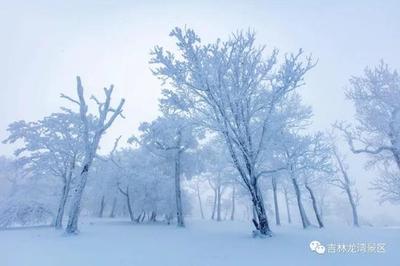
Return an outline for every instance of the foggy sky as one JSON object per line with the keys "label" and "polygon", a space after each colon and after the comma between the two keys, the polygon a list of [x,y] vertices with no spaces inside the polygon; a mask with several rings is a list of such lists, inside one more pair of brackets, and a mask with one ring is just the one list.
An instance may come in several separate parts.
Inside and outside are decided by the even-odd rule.
{"label": "foggy sky", "polygon": [[[232,31],[251,28],[257,32],[257,39],[260,44],[267,44],[267,52],[277,46],[282,54],[303,48],[306,53],[312,53],[319,63],[306,77],[307,85],[300,89],[306,103],[312,105],[314,112],[314,129],[327,129],[336,120],[352,120],[353,110],[351,104],[345,100],[344,89],[351,75],[361,75],[364,67],[376,65],[382,58],[394,68],[400,69],[400,1],[336,1],[210,1],[79,1],[68,1],[3,1],[0,10],[0,32],[2,37],[0,44],[0,75],[1,79],[0,98],[0,140],[5,139],[7,125],[16,120],[35,120],[58,110],[59,106],[69,104],[58,97],[60,92],[75,96],[75,76],[80,74],[87,94],[101,95],[103,86],[115,85],[115,98],[126,97],[125,120],[118,120],[103,141],[101,152],[107,152],[115,138],[120,135],[127,137],[134,133],[140,122],[155,118],[158,113],[158,99],[161,87],[159,81],[151,75],[149,63],[149,50],[156,44],[172,48],[175,42],[167,36],[174,26],[185,26],[193,28],[205,41],[212,41],[219,37],[227,38]],[[377,196],[368,189],[375,173],[363,171],[363,157],[349,155],[351,169],[362,195],[360,210],[360,216],[367,216],[366,211],[388,214],[393,211],[399,212],[399,208],[386,203],[382,209],[376,202]],[[14,146],[0,144],[0,154],[11,155]],[[346,152],[346,145],[341,149]]]}

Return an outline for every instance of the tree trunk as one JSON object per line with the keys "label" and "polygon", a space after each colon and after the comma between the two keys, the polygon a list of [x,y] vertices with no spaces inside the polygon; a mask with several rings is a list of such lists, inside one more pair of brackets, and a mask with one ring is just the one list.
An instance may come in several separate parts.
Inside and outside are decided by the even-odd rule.
{"label": "tree trunk", "polygon": [[305,186],[308,191],[309,191],[311,199],[312,199],[312,203],[313,209],[316,217],[317,223],[318,221],[319,228],[323,228],[324,226],[318,210],[316,201],[315,196],[311,188],[306,184]]}
{"label": "tree trunk", "polygon": [[257,179],[253,177],[252,180],[251,186],[252,192],[251,190],[252,201],[257,217],[258,222],[253,219],[253,223],[254,223],[256,228],[261,235],[266,236],[272,236],[272,232],[270,229],[264,203],[261,192],[258,186]]}
{"label": "tree trunk", "polygon": [[64,215],[65,207],[68,197],[70,189],[72,177],[73,172],[75,168],[75,164],[76,156],[72,156],[74,157],[71,160],[70,165],[68,170],[68,174],[66,171],[63,177],[63,187],[62,194],[59,205],[56,219],[55,224],[55,228],[57,229],[61,229]]}
{"label": "tree trunk", "polygon": [[198,183],[196,183],[196,191],[199,204],[200,213],[201,215],[201,219],[204,219],[204,214],[202,205],[202,201],[201,199],[199,187]]}
{"label": "tree trunk", "polygon": [[101,218],[103,217],[104,210],[105,204],[105,197],[103,194],[101,201],[99,212],[98,217]]}
{"label": "tree trunk", "polygon": [[214,193],[213,209],[212,212],[211,219],[214,220],[215,218],[216,209],[217,201],[217,193],[216,189],[213,189]]}
{"label": "tree trunk", "polygon": [[115,213],[117,201],[117,198],[115,198],[114,197],[113,202],[110,214],[109,216],[110,218],[114,218],[115,217]]}
{"label": "tree trunk", "polygon": [[221,221],[221,187],[218,183],[217,192],[217,221]]}
{"label": "tree trunk", "polygon": [[142,222],[141,221],[142,215],[144,215],[144,211],[143,211],[137,216],[139,217],[135,218],[135,222],[138,223]]}
{"label": "tree trunk", "polygon": [[127,186],[126,193],[126,197],[128,210],[130,218],[130,219],[133,223],[135,219],[134,217],[134,214],[133,209],[131,204],[130,195],[130,191],[129,186]]}
{"label": "tree trunk", "polygon": [[156,217],[157,215],[155,211],[153,211],[152,210],[151,215],[149,219],[150,222],[156,222]]}
{"label": "tree trunk", "polygon": [[67,226],[66,231],[69,234],[75,234],[79,233],[78,228],[78,222],[80,211],[81,206],[81,201],[83,194],[84,189],[86,184],[90,166],[93,159],[92,157],[88,162],[85,163],[81,173],[80,175],[80,179],[78,183],[76,188],[73,190],[74,194],[74,198],[73,196],[72,199],[69,218]]}
{"label": "tree trunk", "polygon": [[280,226],[280,220],[279,209],[277,195],[277,187],[276,178],[274,177],[272,177],[272,183],[273,191],[274,203],[275,211],[276,225]]}
{"label": "tree trunk", "polygon": [[[175,187],[176,201],[177,221],[177,226],[180,227],[185,227],[184,222],[183,211],[181,193],[181,180],[180,182],[181,174],[180,164],[181,162],[181,150],[177,150],[175,161]],[[180,145],[179,143],[178,148]]]}
{"label": "tree trunk", "polygon": [[144,219],[145,221],[146,216],[146,212],[144,211],[143,210],[143,214],[140,218],[139,222],[142,223],[143,223]]}
{"label": "tree trunk", "polygon": [[[121,194],[125,197],[127,202],[126,206],[128,210],[129,216],[131,221],[134,222],[135,220],[133,210],[131,203],[130,196],[130,191],[129,186],[128,184],[125,191],[121,188],[119,184],[118,185],[118,189]],[[125,215],[126,213],[126,208],[124,214]]]}
{"label": "tree trunk", "polygon": [[[353,225],[357,227],[359,227],[358,215],[357,211],[357,207],[352,194],[350,187],[351,186],[350,179],[339,155],[336,151],[334,154],[339,165],[340,170],[343,176],[344,180],[343,186],[340,188],[344,189],[348,197],[350,205],[351,205],[353,217]],[[397,161],[398,157],[397,157],[396,161],[398,162],[399,170],[400,168],[400,160],[398,161]]]}
{"label": "tree trunk", "polygon": [[292,221],[291,218],[290,207],[289,202],[287,189],[284,189],[284,193],[286,206],[287,214],[288,222],[290,225]]}
{"label": "tree trunk", "polygon": [[346,192],[347,195],[351,206],[353,218],[353,225],[357,227],[359,227],[359,222],[358,218],[357,207],[351,192],[349,187],[347,187]]}
{"label": "tree trunk", "polygon": [[55,223],[55,227],[56,229],[60,229],[62,228],[62,224],[64,213],[65,207],[67,200],[69,191],[70,183],[70,182],[67,181],[63,186],[61,199],[60,200],[56,218]]}
{"label": "tree trunk", "polygon": [[301,193],[296,179],[294,178],[292,178],[292,182],[295,190],[296,196],[297,201],[300,215],[302,223],[304,229],[308,227],[310,224],[310,223],[304,209],[301,198]]}
{"label": "tree trunk", "polygon": [[236,193],[235,189],[235,185],[233,185],[232,190],[232,200],[231,204],[232,208],[231,209],[231,213],[230,220],[232,220],[233,222],[235,215],[235,193]]}

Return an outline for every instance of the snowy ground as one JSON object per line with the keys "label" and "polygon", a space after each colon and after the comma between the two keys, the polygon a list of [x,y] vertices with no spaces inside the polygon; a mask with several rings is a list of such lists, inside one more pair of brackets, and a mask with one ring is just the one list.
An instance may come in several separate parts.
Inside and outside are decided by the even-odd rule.
{"label": "snowy ground", "polygon": [[[267,239],[253,239],[250,234],[251,230],[250,224],[245,222],[235,222],[189,221],[186,229],[179,229],[174,226],[158,225],[133,225],[125,221],[111,220],[89,220],[81,226],[81,234],[77,236],[64,236],[63,233],[50,228],[37,228],[0,231],[0,266],[7,266],[122,266],[135,266],[160,265],[167,266],[250,265],[276,265],[319,265],[323,266],[328,265],[400,265],[400,228],[391,228],[340,228],[319,230],[315,229],[303,230],[298,227],[290,227],[274,228],[275,237]],[[322,244],[335,243],[386,243],[385,253],[362,253],[348,254],[328,253],[320,255],[310,251],[308,243],[312,240],[319,240]]]}

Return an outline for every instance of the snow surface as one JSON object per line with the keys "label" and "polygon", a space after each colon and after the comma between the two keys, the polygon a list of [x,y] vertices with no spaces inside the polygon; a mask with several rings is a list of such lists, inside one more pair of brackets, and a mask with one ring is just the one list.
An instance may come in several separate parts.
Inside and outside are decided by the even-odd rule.
{"label": "snow surface", "polygon": [[[297,226],[283,226],[279,228],[274,228],[275,237],[264,239],[255,239],[251,237],[251,226],[248,222],[230,221],[219,222],[209,221],[189,220],[186,229],[178,228],[174,225],[152,224],[134,225],[125,221],[113,219],[92,219],[84,221],[81,225],[81,234],[77,236],[67,236],[61,231],[46,227],[18,229],[0,231],[0,266],[7,266],[114,266],[157,265],[170,266],[253,265],[308,265],[339,265],[343,266],[352,265],[400,265],[400,228],[379,228],[367,227],[356,229],[348,227],[341,228],[313,229],[304,230]],[[367,242],[386,243],[386,253],[364,254],[329,254],[319,255],[310,251],[308,243],[313,240],[317,240],[324,244],[331,243],[348,243]]]}

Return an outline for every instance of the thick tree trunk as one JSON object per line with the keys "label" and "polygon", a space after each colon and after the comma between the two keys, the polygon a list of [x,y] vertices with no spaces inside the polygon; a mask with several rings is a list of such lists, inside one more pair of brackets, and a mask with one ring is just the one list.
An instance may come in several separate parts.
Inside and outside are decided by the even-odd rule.
{"label": "thick tree trunk", "polygon": [[204,219],[204,213],[202,203],[200,192],[198,183],[196,183],[196,192],[198,200],[199,206],[201,217],[201,219]]}
{"label": "thick tree trunk", "polygon": [[290,225],[292,221],[291,219],[290,206],[288,197],[288,193],[286,189],[284,189],[284,193],[286,206],[287,214],[288,222]]}
{"label": "thick tree trunk", "polygon": [[308,227],[310,224],[310,223],[304,209],[301,198],[301,193],[296,179],[294,178],[292,178],[292,182],[295,190],[297,202],[301,219],[302,223],[304,229]]}
{"label": "thick tree trunk", "polygon": [[221,193],[222,195],[221,191],[221,187],[222,186],[218,185],[217,190],[217,221],[221,221]]}
{"label": "thick tree trunk", "polygon": [[[177,150],[175,161],[175,187],[176,201],[177,221],[177,226],[179,227],[183,227],[185,226],[184,221],[183,211],[181,193],[181,180],[180,182],[181,176],[181,171],[180,167],[181,159],[181,150]],[[178,148],[180,145],[179,143]]]}
{"label": "thick tree trunk", "polygon": [[90,166],[93,159],[93,157],[89,162],[85,163],[82,171],[80,175],[80,179],[76,187],[73,191],[74,195],[72,199],[69,218],[67,226],[66,231],[69,234],[75,234],[79,233],[78,228],[78,222],[80,211],[81,206],[81,201],[83,194],[84,189],[86,185],[88,175]]}
{"label": "thick tree trunk", "polygon": [[312,202],[313,209],[316,217],[317,223],[318,221],[319,228],[323,228],[324,227],[322,219],[320,216],[317,205],[315,196],[311,188],[311,187],[306,184],[305,186],[306,188],[309,192]]}
{"label": "thick tree trunk", "polygon": [[257,215],[257,221],[253,218],[253,222],[256,228],[261,235],[266,236],[272,236],[272,232],[270,229],[266,212],[262,195],[258,185],[257,181],[254,177],[251,184],[252,192],[251,190],[252,201],[256,215]]}
{"label": "thick tree trunk", "polygon": [[117,201],[117,200],[116,196],[113,200],[113,202],[111,210],[109,217],[112,218],[116,217],[115,216],[115,213]]}
{"label": "thick tree trunk", "polygon": [[235,185],[233,185],[232,188],[232,196],[231,207],[232,205],[231,209],[231,213],[230,220],[232,220],[232,222],[235,218],[235,193],[236,193],[235,189]]}
{"label": "thick tree trunk", "polygon": [[102,218],[103,216],[105,205],[105,196],[103,195],[101,200],[100,207],[98,215],[99,218]]}
{"label": "thick tree trunk", "polygon": [[275,213],[276,225],[280,226],[280,220],[279,209],[277,195],[277,187],[276,178],[274,177],[272,177],[272,183],[273,193],[274,201]]}

